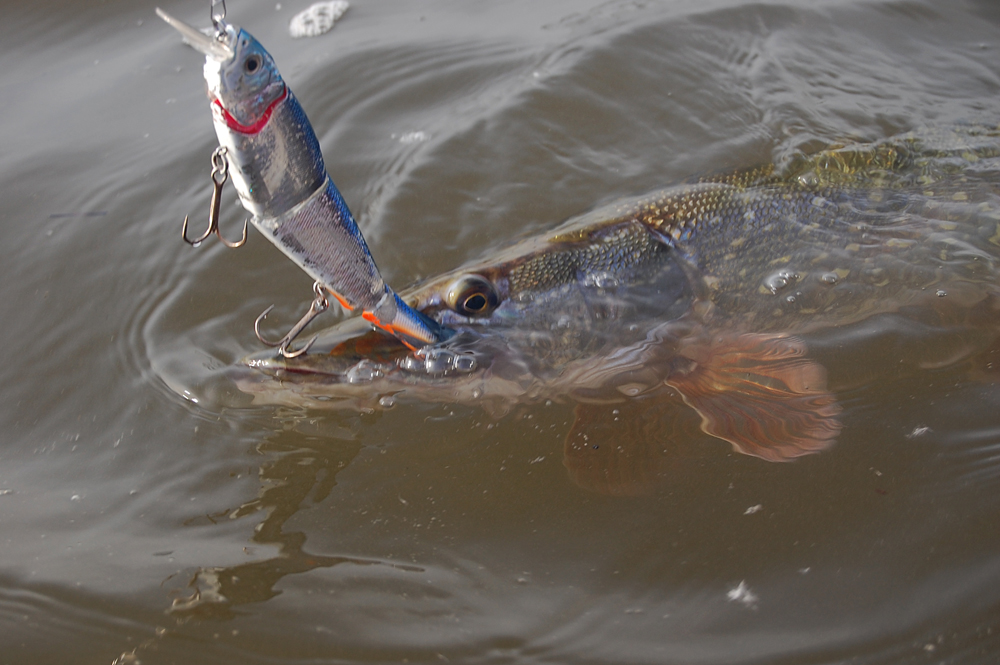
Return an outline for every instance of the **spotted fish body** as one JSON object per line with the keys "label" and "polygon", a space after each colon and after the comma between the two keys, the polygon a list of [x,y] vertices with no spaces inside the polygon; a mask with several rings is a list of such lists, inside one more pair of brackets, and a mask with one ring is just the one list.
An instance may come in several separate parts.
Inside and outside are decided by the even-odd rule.
{"label": "spotted fish body", "polygon": [[[929,312],[937,325],[982,329],[965,356],[993,340],[1000,324],[1000,144],[994,129],[968,128],[948,137],[910,135],[875,144],[830,149],[780,171],[763,167],[683,185],[604,207],[405,291],[402,298],[426,316],[459,332],[454,339],[413,356],[349,323],[329,331],[322,351],[286,361],[255,355],[244,362],[254,370],[238,382],[259,401],[333,408],[371,408],[408,401],[477,403],[498,414],[514,404],[542,400],[577,402],[577,421],[567,436],[566,461],[578,483],[618,493],[632,493],[645,473],[643,464],[615,476],[629,482],[607,485],[607,464],[620,468],[625,461],[590,463],[601,437],[641,442],[657,434],[630,431],[621,421],[664,424],[649,413],[697,414],[701,431],[730,442],[739,451],[769,460],[786,460],[827,448],[840,433],[839,408],[823,367],[810,358],[804,336],[890,312]],[[615,406],[614,429],[593,415],[608,404]],[[628,455],[645,459],[638,442]]]}

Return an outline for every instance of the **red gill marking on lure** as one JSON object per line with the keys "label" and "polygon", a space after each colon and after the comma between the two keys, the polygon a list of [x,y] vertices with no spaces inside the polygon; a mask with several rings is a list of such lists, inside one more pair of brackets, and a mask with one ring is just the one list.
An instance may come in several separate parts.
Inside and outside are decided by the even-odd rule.
{"label": "red gill marking on lure", "polygon": [[243,125],[230,114],[222,105],[221,101],[217,97],[212,101],[218,108],[228,127],[234,131],[245,134],[256,134],[267,124],[275,107],[287,97],[288,91],[287,86],[284,86],[281,95],[272,102],[257,121],[250,125]]}

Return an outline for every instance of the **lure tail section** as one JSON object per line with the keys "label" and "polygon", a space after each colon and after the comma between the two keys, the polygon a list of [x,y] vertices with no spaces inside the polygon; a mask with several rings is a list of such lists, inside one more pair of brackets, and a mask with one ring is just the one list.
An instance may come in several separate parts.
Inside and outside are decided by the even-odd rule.
{"label": "lure tail section", "polygon": [[363,312],[362,316],[371,323],[395,336],[413,351],[425,346],[446,340],[454,334],[452,330],[445,327],[418,311],[410,307],[395,292],[390,292],[374,310]]}

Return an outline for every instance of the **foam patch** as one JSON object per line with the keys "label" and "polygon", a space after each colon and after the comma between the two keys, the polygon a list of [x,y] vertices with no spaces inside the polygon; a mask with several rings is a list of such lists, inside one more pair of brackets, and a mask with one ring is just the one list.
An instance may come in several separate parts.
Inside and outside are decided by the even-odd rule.
{"label": "foam patch", "polygon": [[347,11],[349,4],[344,0],[334,0],[325,2],[319,2],[312,5],[292,18],[289,25],[290,35],[294,38],[313,37],[321,35],[332,29],[336,21]]}

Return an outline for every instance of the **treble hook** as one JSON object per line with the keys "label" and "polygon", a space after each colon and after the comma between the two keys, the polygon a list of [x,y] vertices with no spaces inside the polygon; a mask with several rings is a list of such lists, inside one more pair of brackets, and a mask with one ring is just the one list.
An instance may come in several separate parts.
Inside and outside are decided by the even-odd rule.
{"label": "treble hook", "polygon": [[242,238],[237,242],[231,242],[222,237],[218,224],[221,206],[221,195],[223,187],[228,179],[228,161],[226,157],[227,151],[225,147],[220,146],[212,153],[212,160],[213,168],[211,173],[214,189],[210,205],[209,226],[207,231],[199,238],[192,240],[187,237],[188,216],[185,216],[182,228],[182,236],[185,242],[195,247],[205,240],[214,232],[222,243],[228,247],[233,248],[241,247],[247,241],[247,229],[249,219],[245,221]]}
{"label": "treble hook", "polygon": [[285,336],[276,342],[269,341],[262,336],[259,330],[260,321],[264,320],[275,305],[270,306],[255,320],[254,327],[255,333],[258,339],[267,346],[278,347],[279,353],[286,358],[294,358],[306,353],[317,339],[318,335],[313,336],[308,343],[299,350],[292,352],[288,350],[289,345],[314,318],[329,308],[329,302],[325,289],[318,280],[313,286],[315,297],[306,313],[292,328]]}

